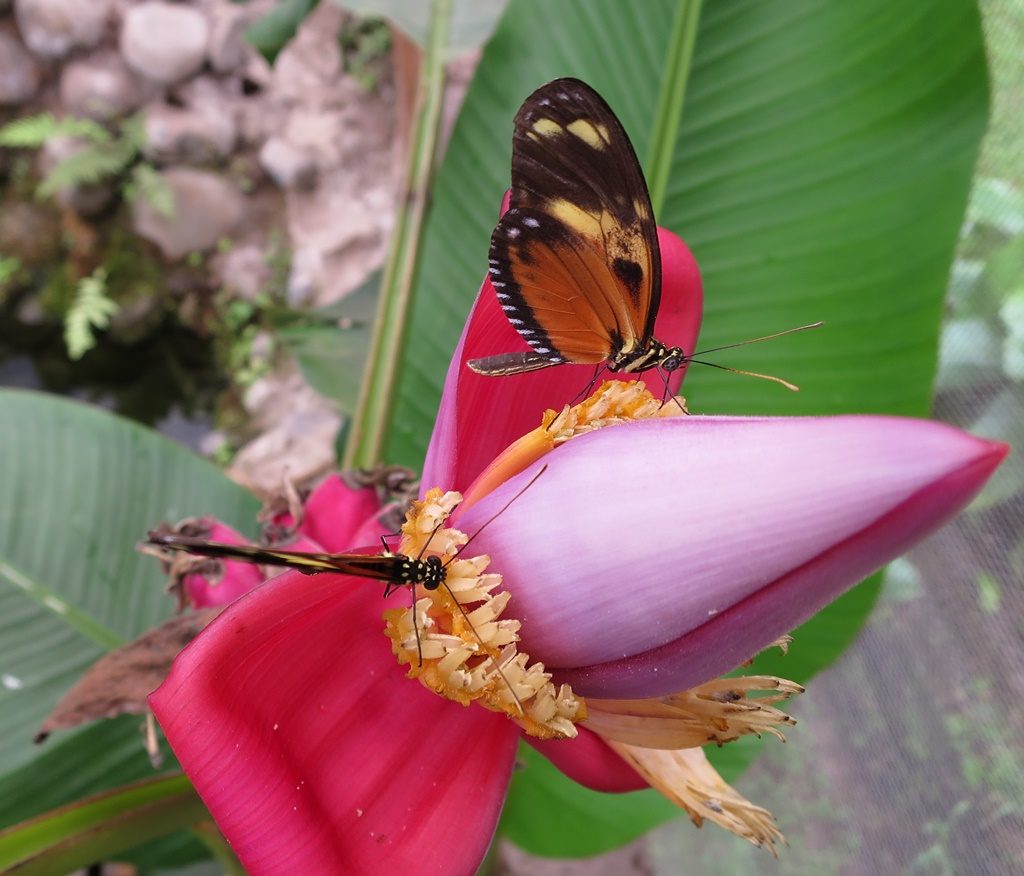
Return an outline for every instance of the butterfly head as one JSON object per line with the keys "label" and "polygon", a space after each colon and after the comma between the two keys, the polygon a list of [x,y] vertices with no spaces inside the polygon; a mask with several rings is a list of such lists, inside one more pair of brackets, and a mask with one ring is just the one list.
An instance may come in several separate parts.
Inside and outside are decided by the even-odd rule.
{"label": "butterfly head", "polygon": [[688,358],[680,347],[676,346],[669,348],[661,346],[660,355],[655,362],[656,366],[666,371],[671,372],[676,370],[684,365],[688,360]]}
{"label": "butterfly head", "polygon": [[445,580],[446,576],[446,570],[440,557],[436,556],[430,556],[424,561],[420,562],[419,574],[420,578],[419,583],[421,583],[426,590],[437,590]]}
{"label": "butterfly head", "polygon": [[652,337],[646,346],[637,348],[630,351],[617,353],[607,366],[612,372],[638,373],[653,368],[658,368],[667,372],[674,371],[683,366],[689,359],[680,347],[668,347],[656,339]]}

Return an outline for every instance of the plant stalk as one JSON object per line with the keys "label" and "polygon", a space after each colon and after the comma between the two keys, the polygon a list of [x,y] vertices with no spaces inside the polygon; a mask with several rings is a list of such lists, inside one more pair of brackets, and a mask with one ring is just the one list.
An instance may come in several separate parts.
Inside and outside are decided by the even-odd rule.
{"label": "plant stalk", "polygon": [[356,409],[352,418],[342,468],[369,468],[380,462],[393,415],[398,378],[398,365],[404,344],[418,266],[423,229],[436,162],[445,86],[445,52],[452,0],[433,0],[427,43],[425,47],[416,104],[417,108],[398,216],[383,274],[373,335]]}
{"label": "plant stalk", "polygon": [[702,4],[702,0],[681,0],[677,7],[671,30],[655,115],[655,124],[647,156],[647,178],[654,214],[659,215],[663,207],[682,117],[687,85],[691,69]]}

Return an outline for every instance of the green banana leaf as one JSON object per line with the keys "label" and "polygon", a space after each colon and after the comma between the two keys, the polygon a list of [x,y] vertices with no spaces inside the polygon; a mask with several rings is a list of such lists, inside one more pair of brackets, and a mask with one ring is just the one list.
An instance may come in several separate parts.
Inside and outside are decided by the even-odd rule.
{"label": "green banana leaf", "polygon": [[140,717],[107,719],[78,730],[55,732],[43,746],[32,744],[36,729],[62,696],[97,657],[172,616],[176,609],[157,561],[136,552],[134,546],[154,524],[206,512],[246,531],[254,527],[258,502],[202,458],[147,429],[87,405],[33,392],[0,391],[0,482],[3,492],[0,533],[0,818],[0,828],[77,799],[153,773],[139,733]]}

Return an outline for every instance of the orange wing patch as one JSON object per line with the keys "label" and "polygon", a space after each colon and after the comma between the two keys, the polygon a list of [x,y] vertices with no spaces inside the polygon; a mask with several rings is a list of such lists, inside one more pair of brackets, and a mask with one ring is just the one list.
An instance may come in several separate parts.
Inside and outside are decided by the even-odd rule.
{"label": "orange wing patch", "polygon": [[[490,276],[505,315],[531,348],[528,370],[567,362],[599,364],[648,347],[660,298],[660,260],[656,229],[643,174],[624,129],[607,104],[584,82],[563,78],[541,87],[526,100],[516,116],[513,143],[511,204],[492,235],[489,263]],[[508,359],[500,357],[502,363],[470,363],[483,373],[516,373]]]}

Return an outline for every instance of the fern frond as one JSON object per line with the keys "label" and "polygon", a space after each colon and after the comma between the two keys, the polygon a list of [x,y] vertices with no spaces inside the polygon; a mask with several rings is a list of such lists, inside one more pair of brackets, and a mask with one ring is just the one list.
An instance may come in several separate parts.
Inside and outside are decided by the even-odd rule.
{"label": "fern frond", "polygon": [[135,148],[121,140],[103,145],[92,146],[70,156],[57,164],[40,184],[36,192],[40,198],[50,197],[63,188],[81,184],[95,184],[121,174],[134,159],[136,154]]}
{"label": "fern frond", "polygon": [[169,219],[174,218],[174,193],[164,177],[160,175],[152,165],[142,162],[133,168],[130,179],[125,188],[125,197],[129,200],[140,198],[149,203],[157,213]]}
{"label": "fern frond", "polygon": [[98,145],[109,143],[113,140],[111,133],[100,124],[90,119],[73,117],[65,117],[58,122],[58,135],[78,138],[87,140]]}
{"label": "fern frond", "polygon": [[22,262],[15,256],[8,256],[0,253],[0,286],[15,277],[22,270]]}
{"label": "fern frond", "polygon": [[105,329],[119,309],[119,305],[107,296],[107,274],[103,268],[98,268],[89,276],[81,279],[77,286],[74,299],[65,317],[64,338],[69,357],[74,360],[79,359],[96,344],[94,329]]}
{"label": "fern frond", "polygon": [[110,133],[101,125],[89,119],[70,117],[58,119],[50,113],[44,113],[15,120],[0,128],[0,146],[15,148],[39,148],[50,138],[59,136],[78,137],[97,144],[109,143],[112,139]]}
{"label": "fern frond", "polygon": [[58,120],[50,113],[44,113],[39,115],[14,120],[0,128],[0,146],[15,148],[37,148],[43,145],[48,138],[55,135],[59,124]]}
{"label": "fern frond", "polygon": [[146,144],[146,138],[143,113],[139,112],[121,121],[119,137],[137,151],[141,151]]}

